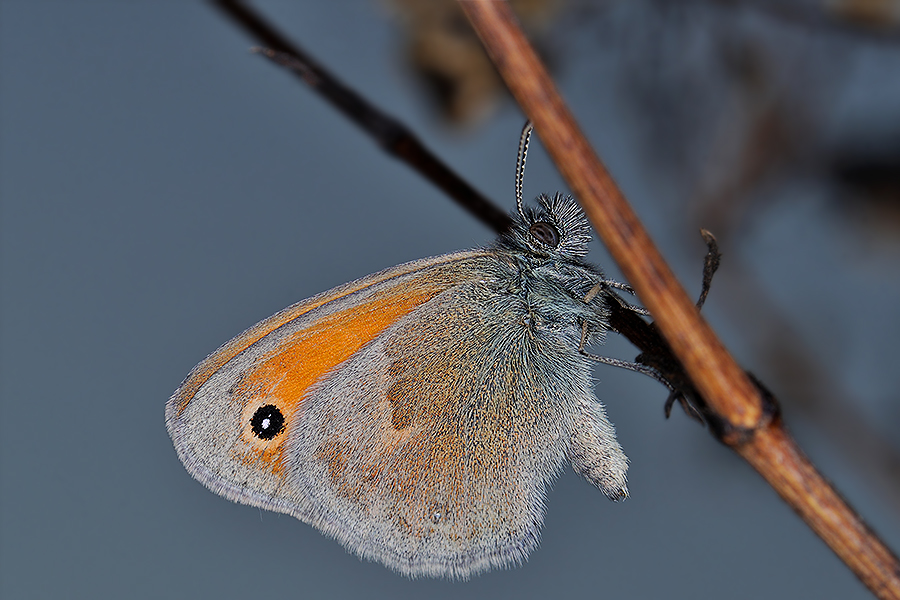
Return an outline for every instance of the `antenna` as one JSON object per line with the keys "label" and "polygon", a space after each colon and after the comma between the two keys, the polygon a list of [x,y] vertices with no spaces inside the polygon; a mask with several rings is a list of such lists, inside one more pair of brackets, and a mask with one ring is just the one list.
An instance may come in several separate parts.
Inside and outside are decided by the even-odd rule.
{"label": "antenna", "polygon": [[523,204],[523,191],[524,171],[530,137],[533,130],[533,125],[531,121],[527,120],[522,131],[519,142],[516,169],[515,189],[517,210],[522,218],[525,219]]}

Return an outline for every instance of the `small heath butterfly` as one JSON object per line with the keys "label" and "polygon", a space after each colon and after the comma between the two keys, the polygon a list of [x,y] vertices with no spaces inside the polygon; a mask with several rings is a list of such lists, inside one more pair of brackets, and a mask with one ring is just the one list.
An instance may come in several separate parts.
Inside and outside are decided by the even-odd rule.
{"label": "small heath butterfly", "polygon": [[486,570],[523,562],[538,543],[547,488],[565,462],[612,500],[625,499],[627,460],[592,386],[590,359],[581,351],[585,343],[601,341],[607,329],[606,294],[617,285],[584,260],[590,238],[588,221],[572,197],[540,195],[536,209],[522,207],[520,189],[528,127],[521,140],[517,178],[517,210],[512,228],[489,247],[420,260],[393,267],[306,299],[255,325],[219,348],[193,369],[166,405],[166,424],[179,457],[192,477],[230,500],[292,515],[333,537],[359,556],[380,562],[404,575],[465,578]]}

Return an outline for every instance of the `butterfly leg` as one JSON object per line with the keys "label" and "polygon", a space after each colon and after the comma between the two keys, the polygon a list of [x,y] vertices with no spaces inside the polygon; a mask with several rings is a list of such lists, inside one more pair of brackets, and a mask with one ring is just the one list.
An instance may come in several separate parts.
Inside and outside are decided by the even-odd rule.
{"label": "butterfly leg", "polygon": [[[612,280],[602,280],[595,284],[583,298],[584,303],[589,303],[603,290],[615,289],[623,291],[633,296],[635,293],[631,286]],[[633,312],[640,315],[646,316],[650,315],[649,311],[645,308],[638,306],[632,305],[620,299],[623,305]]]}
{"label": "butterfly leg", "polygon": [[676,389],[658,370],[643,364],[625,361],[618,359],[590,354],[585,350],[585,346],[588,334],[588,326],[585,321],[582,325],[582,335],[579,347],[579,353],[592,361],[630,370],[641,373],[654,379],[666,386],[670,392],[664,406],[665,417],[670,418],[672,408],[676,400],[689,416],[702,423],[704,419],[696,407],[691,404],[682,391]]}
{"label": "butterfly leg", "polygon": [[638,363],[607,357],[590,354],[585,350],[585,346],[588,336],[588,322],[582,322],[582,331],[581,340],[578,350],[581,355],[595,362],[609,365],[637,372],[653,378],[667,387],[670,391],[675,392],[674,388],[659,371],[651,367]]}

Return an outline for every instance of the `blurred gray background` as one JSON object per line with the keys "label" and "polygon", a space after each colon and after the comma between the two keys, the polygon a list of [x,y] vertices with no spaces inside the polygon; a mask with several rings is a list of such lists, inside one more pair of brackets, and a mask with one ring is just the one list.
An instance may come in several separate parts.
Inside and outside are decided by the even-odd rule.
{"label": "blurred gray background", "polygon": [[[631,461],[629,501],[615,505],[567,470],[549,495],[542,545],[524,566],[461,583],[407,579],[355,557],[299,520],[227,502],[188,477],[174,453],[163,422],[164,403],[195,363],[242,329],[298,300],[393,264],[488,243],[494,235],[407,168],[390,158],[297,80],[248,50],[255,42],[208,4],[197,2],[64,2],[3,0],[0,4],[0,394],[0,595],[4,598],[94,597],[451,598],[866,598],[867,591],[749,467],[679,411],[663,420],[664,388],[635,374],[598,367],[596,384]],[[789,427],[815,462],[894,549],[900,548],[900,373],[895,342],[900,336],[900,9],[895,3],[637,1],[520,5],[519,9],[577,118],[688,289],[699,290],[703,225],[717,233],[725,258],[704,312],[738,359],[780,395]],[[338,2],[256,2],[258,10],[350,85],[409,125],[459,173],[507,209],[512,209],[515,148],[523,117],[486,69],[457,18],[423,2],[342,0]],[[538,143],[529,159],[525,196],[566,188]],[[613,336],[602,352],[631,359],[631,345]],[[617,274],[599,243],[590,258]]]}

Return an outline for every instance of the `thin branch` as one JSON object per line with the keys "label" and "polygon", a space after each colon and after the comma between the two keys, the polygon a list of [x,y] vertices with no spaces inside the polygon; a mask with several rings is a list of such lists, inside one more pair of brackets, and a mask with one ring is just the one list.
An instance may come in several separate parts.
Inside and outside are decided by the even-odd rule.
{"label": "thin branch", "polygon": [[784,499],[878,597],[900,599],[900,562],[824,479],[784,429],[774,396],[757,387],[733,360],[681,288],[630,207],[579,129],[542,64],[522,33],[508,4],[500,0],[459,2],[513,94],[533,123],[548,151],[579,200],[613,256],[647,308],[698,389],[705,416],[712,416],[711,431],[752,465]]}
{"label": "thin branch", "polygon": [[380,110],[324,69],[307,53],[291,42],[248,6],[237,0],[212,0],[213,5],[237,23],[266,48],[262,52],[265,56],[289,69],[369,134],[387,152],[406,163],[441,189],[479,219],[497,231],[505,231],[511,223],[509,215],[497,207],[439,160],[415,135],[400,122]]}

